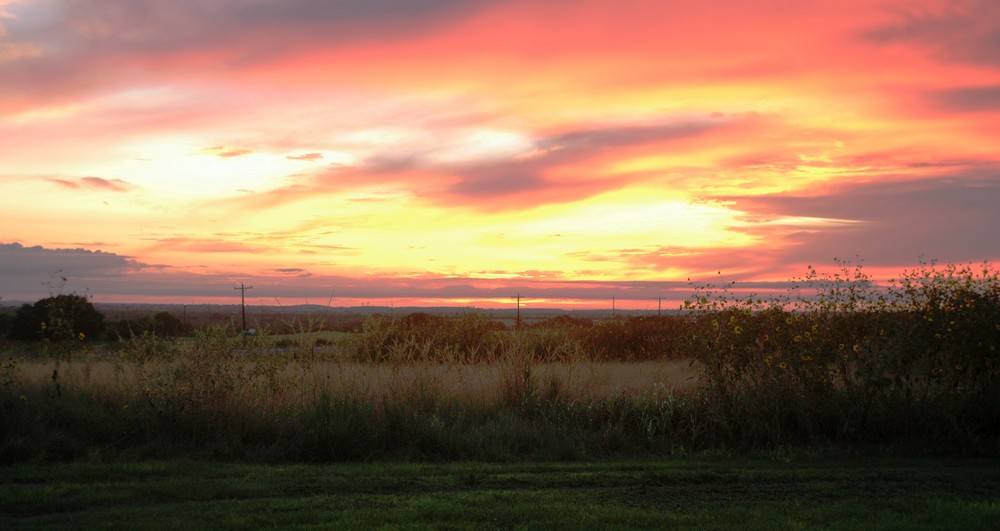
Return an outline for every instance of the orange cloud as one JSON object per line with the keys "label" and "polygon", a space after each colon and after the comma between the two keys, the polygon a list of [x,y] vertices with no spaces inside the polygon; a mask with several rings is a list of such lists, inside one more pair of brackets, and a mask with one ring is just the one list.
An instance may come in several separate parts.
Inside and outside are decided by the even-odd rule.
{"label": "orange cloud", "polygon": [[96,191],[126,192],[134,188],[132,185],[120,179],[106,179],[99,177],[89,176],[76,179],[48,178],[47,181],[54,183],[66,188],[83,190]]}

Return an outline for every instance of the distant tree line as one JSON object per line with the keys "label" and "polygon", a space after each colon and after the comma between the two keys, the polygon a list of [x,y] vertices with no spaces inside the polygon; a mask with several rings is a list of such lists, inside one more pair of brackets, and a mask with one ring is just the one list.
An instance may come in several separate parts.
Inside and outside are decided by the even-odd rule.
{"label": "distant tree line", "polygon": [[175,337],[193,334],[193,327],[185,324],[172,314],[164,311],[153,315],[119,319],[111,323],[85,296],[69,294],[48,297],[31,304],[25,304],[13,311],[3,311],[0,315],[0,338],[19,341],[68,341],[116,340],[146,333],[151,333],[161,337]]}

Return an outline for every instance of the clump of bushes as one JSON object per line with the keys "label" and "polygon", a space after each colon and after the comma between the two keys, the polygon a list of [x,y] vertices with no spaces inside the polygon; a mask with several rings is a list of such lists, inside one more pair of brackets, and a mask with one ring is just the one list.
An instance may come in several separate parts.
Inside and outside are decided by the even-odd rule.
{"label": "clump of bushes", "polygon": [[374,362],[448,361],[453,362],[478,362],[495,360],[504,339],[495,333],[505,329],[502,323],[493,320],[479,312],[469,311],[456,316],[440,316],[419,312],[400,317],[374,315],[367,318],[349,346],[349,356],[357,361]]}
{"label": "clump of bushes", "polygon": [[820,276],[812,269],[789,296],[766,299],[729,297],[727,289],[704,288],[686,303],[692,325],[685,342],[701,369],[701,388],[717,421],[719,442],[760,449],[785,444],[846,442],[871,444],[909,439],[941,449],[1000,448],[1000,331],[1000,279],[991,266],[923,266],[879,287],[857,266],[844,265],[839,274]]}
{"label": "clump of bushes", "polygon": [[126,340],[134,336],[140,336],[148,333],[163,337],[172,337],[193,336],[196,328],[183,322],[170,312],[162,311],[156,313],[151,317],[144,316],[128,319],[121,319],[108,326],[107,336],[111,339],[118,340]]}
{"label": "clump of bushes", "polygon": [[104,317],[86,297],[73,294],[63,294],[42,299],[30,305],[25,303],[17,310],[10,323],[8,337],[13,340],[40,340],[61,341],[74,340],[81,341],[101,338],[105,328]]}

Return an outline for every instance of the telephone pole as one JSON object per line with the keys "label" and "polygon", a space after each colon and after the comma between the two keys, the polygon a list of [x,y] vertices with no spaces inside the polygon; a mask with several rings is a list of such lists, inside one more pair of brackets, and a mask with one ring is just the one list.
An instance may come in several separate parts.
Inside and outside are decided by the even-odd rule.
{"label": "telephone pole", "polygon": [[241,305],[242,325],[242,329],[245,334],[247,330],[246,324],[245,301],[245,291],[253,288],[253,286],[245,286],[242,282],[239,287],[235,287],[232,289],[237,289],[241,291]]}
{"label": "telephone pole", "polygon": [[515,328],[517,330],[519,330],[521,326],[520,305],[521,296],[522,295],[518,294],[514,296],[517,300],[517,306]]}
{"label": "telephone pole", "polygon": [[658,317],[661,316],[661,305],[663,297],[662,296],[658,296],[657,298],[658,302]]}

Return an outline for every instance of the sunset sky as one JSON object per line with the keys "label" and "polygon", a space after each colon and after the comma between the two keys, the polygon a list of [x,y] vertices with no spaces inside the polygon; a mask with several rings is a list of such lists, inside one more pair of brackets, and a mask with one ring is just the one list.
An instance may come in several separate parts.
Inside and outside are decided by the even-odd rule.
{"label": "sunset sky", "polygon": [[805,273],[807,265],[834,270],[834,259],[862,261],[870,274],[891,275],[924,263],[1000,262],[1000,2],[899,0],[545,0],[0,0],[0,298],[30,302],[58,291],[86,294],[98,302],[234,302],[240,282],[255,286],[247,301],[256,304],[359,304],[508,306],[517,292],[531,305],[595,307],[656,308],[657,296],[674,302],[690,293],[690,283],[720,278],[766,289]]}

